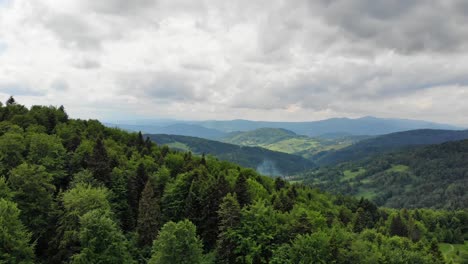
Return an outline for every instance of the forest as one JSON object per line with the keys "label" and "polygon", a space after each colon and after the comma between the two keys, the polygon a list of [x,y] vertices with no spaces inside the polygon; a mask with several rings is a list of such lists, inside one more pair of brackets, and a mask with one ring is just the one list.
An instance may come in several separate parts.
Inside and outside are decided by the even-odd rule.
{"label": "forest", "polygon": [[416,208],[453,209],[466,209],[468,205],[468,178],[468,140],[462,140],[421,147],[412,148],[395,152],[373,156],[364,160],[344,163],[334,166],[324,167],[300,174],[299,178],[303,179],[304,183],[331,192],[366,197],[382,206],[400,208]]}
{"label": "forest", "polygon": [[11,97],[0,109],[0,263],[226,263],[448,263],[440,248],[441,243],[462,244],[468,237],[468,210],[398,209],[380,208],[367,199],[326,193],[303,184],[291,184],[281,179],[262,176],[253,170],[209,156],[200,156],[158,145],[142,135],[104,126],[98,120],[82,120],[70,118],[63,107],[45,106],[24,107]]}

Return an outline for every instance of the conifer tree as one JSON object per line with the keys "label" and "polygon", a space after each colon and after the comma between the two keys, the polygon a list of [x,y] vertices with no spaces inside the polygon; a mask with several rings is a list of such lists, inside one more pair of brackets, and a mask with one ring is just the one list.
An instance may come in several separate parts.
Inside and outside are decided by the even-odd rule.
{"label": "conifer tree", "polygon": [[232,238],[229,235],[229,230],[236,227],[240,223],[241,213],[241,208],[236,198],[236,196],[229,193],[223,199],[218,212],[220,220],[219,227],[219,233],[217,242],[216,255],[217,263],[235,263],[237,255],[236,256],[235,249],[236,245]]}
{"label": "conifer tree", "polygon": [[154,195],[153,187],[151,182],[147,181],[146,185],[142,193],[141,198],[139,204],[139,212],[137,224],[137,229],[139,244],[142,246],[150,246],[156,237],[158,231],[160,227],[161,217],[160,207],[157,199]]}
{"label": "conifer tree", "polygon": [[103,139],[100,136],[97,140],[92,153],[87,164],[89,169],[92,171],[95,178],[105,184],[106,187],[111,188],[111,173],[110,160],[108,156],[107,151],[104,145]]}
{"label": "conifer tree", "polygon": [[408,228],[401,217],[400,214],[396,214],[391,220],[389,231],[390,235],[395,236],[405,237],[408,236]]}
{"label": "conifer tree", "polygon": [[[138,167],[135,175],[129,178],[128,187],[128,204],[131,211],[131,218],[137,221],[138,217],[138,209],[141,196],[144,188],[148,180],[148,176],[144,164],[140,163]],[[134,223],[129,228],[133,229],[136,223]]]}
{"label": "conifer tree", "polygon": [[238,177],[235,184],[234,190],[237,196],[237,199],[241,207],[242,207],[250,203],[251,201],[250,195],[248,191],[248,185],[247,178],[244,173],[241,172]]}

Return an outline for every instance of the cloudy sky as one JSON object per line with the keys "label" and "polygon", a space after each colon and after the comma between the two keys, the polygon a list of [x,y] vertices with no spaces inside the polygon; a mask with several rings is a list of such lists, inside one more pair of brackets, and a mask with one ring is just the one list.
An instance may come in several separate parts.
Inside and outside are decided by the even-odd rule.
{"label": "cloudy sky", "polygon": [[237,1],[151,0],[0,0],[0,100],[5,101],[10,94],[23,104],[63,105],[73,117],[113,120],[137,118],[291,120],[314,120],[332,117],[357,117],[366,115],[420,119],[468,126],[468,0],[241,0]]}

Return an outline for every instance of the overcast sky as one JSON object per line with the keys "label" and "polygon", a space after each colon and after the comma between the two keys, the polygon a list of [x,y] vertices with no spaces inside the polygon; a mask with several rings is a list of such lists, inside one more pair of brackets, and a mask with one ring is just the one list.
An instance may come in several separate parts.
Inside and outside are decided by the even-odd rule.
{"label": "overcast sky", "polygon": [[23,104],[64,105],[72,117],[112,120],[135,118],[228,119],[281,120],[299,121],[339,117],[375,116],[420,119],[468,126],[468,0],[418,0],[260,0],[212,1],[147,0],[0,0],[0,100],[5,101],[10,94]]}

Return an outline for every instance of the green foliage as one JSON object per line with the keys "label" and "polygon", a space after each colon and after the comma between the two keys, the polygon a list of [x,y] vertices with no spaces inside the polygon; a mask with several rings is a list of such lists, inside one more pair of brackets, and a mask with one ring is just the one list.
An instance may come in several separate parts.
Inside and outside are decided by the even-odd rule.
{"label": "green foliage", "polygon": [[14,191],[14,199],[21,211],[21,219],[29,229],[33,231],[36,238],[43,234],[46,230],[53,201],[53,194],[56,188],[52,184],[52,175],[46,171],[45,167],[38,165],[32,165],[25,163],[23,163],[11,171],[9,179],[10,186]]}
{"label": "green foliage", "polygon": [[[70,120],[63,108],[34,106],[29,109],[14,102],[0,108],[0,204],[2,225],[0,231],[2,262],[15,263],[21,258],[27,263],[131,263],[135,260],[141,263],[183,263],[297,263],[306,262],[329,263],[440,263],[442,254],[436,249],[439,242],[463,243],[468,233],[468,214],[467,210],[443,211],[428,209],[406,210],[379,208],[367,199],[357,200],[351,197],[331,195],[298,183],[292,184],[285,181],[262,176],[252,169],[246,169],[232,163],[157,146],[139,134],[106,127],[96,120]],[[365,186],[374,182],[393,190],[394,184],[403,183],[410,191],[417,175],[427,173],[429,180],[434,176],[424,169],[423,156],[429,161],[426,165],[433,171],[451,171],[445,179],[460,178],[466,158],[456,153],[464,151],[464,146],[448,145],[441,149],[413,153],[422,166],[394,155],[395,160],[384,158],[370,166],[366,163],[330,168],[327,181],[330,188],[356,181],[361,183],[349,187],[362,193],[368,192],[380,197],[380,186]],[[253,149],[229,145],[233,159],[247,160],[249,164],[260,164],[268,153],[258,147]],[[454,202],[455,198],[463,197],[463,184],[449,184],[440,197],[448,197],[452,208],[459,208],[464,199]],[[288,155],[274,152],[275,157],[296,170],[302,169]],[[226,151],[225,144],[193,141],[213,151]],[[380,169],[386,177],[375,175]],[[444,154],[452,157],[450,163]]]}
{"label": "green foliage", "polygon": [[466,175],[468,171],[468,166],[465,161],[468,157],[468,140],[464,140],[417,148],[408,149],[403,151],[377,156],[357,162],[344,163],[333,167],[327,167],[303,173],[295,178],[302,179],[304,183],[331,192],[357,196],[365,196],[379,205],[397,208],[465,209],[468,202]]}
{"label": "green foliage", "polygon": [[34,263],[34,254],[33,245],[30,244],[31,238],[31,234],[27,231],[25,227],[21,222],[19,216],[20,212],[17,208],[16,204],[10,201],[0,198],[0,263],[11,264],[23,264]]}
{"label": "green foliage", "polygon": [[162,228],[157,238],[154,243],[153,248],[152,256],[148,264],[170,264],[174,263],[187,264],[197,264],[202,263],[203,257],[202,243],[196,234],[196,227],[188,219],[177,223],[171,222],[166,223]]}
{"label": "green foliage", "polygon": [[71,264],[106,263],[112,264],[114,263],[118,264],[119,263],[125,264],[134,262],[128,250],[128,243],[116,224],[111,218],[108,211],[97,210],[93,210],[80,217],[81,226],[79,235],[81,247],[80,252],[74,255],[71,260]]}
{"label": "green foliage", "polygon": [[161,215],[160,206],[158,201],[154,194],[152,184],[149,180],[143,189],[139,205],[139,212],[137,224],[137,228],[136,228],[140,245],[145,246],[150,246],[153,242],[156,236],[161,224]]}
{"label": "green foliage", "polygon": [[[177,149],[185,151],[189,150],[197,154],[208,154],[212,155],[218,159],[236,163],[242,166],[254,169],[266,175],[273,176],[278,176],[282,174],[292,174],[300,172],[306,169],[314,168],[315,164],[311,161],[302,157],[281,152],[268,150],[264,148],[256,147],[241,146],[227,143],[199,138],[173,135],[148,135],[149,138],[161,145],[168,145]],[[266,162],[270,163],[272,168],[261,171],[261,165]]]}

